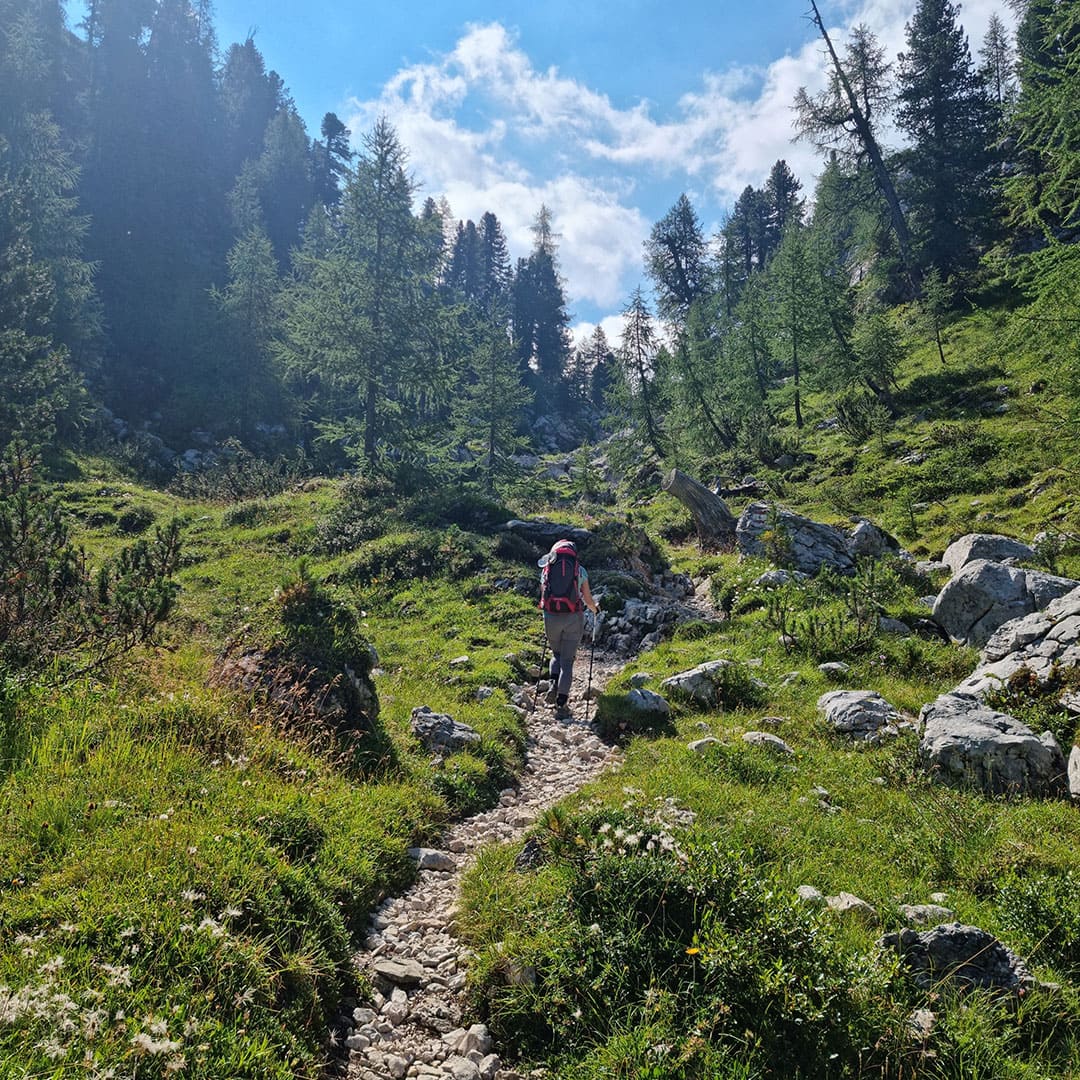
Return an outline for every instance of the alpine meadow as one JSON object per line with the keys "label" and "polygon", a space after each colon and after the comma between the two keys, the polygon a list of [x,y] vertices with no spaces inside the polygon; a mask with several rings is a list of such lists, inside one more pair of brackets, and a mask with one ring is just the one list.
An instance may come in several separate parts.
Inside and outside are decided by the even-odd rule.
{"label": "alpine meadow", "polygon": [[[573,82],[553,65],[503,101],[533,110],[531,123],[493,119],[485,135],[453,127],[448,107],[497,65],[461,47],[443,68],[418,19],[410,108],[444,93],[422,123],[385,89],[369,126],[331,110],[311,132],[284,76],[269,68],[255,33],[225,45],[210,0],[0,0],[0,1080],[766,1080],[1080,1080],[1080,1],[1003,0],[976,41],[953,0],[809,4],[801,25],[820,78],[785,92],[783,126],[793,151],[727,190],[640,92],[631,109],[576,82],[577,107],[555,98]],[[619,253],[568,192],[631,233],[639,194],[658,175],[685,188],[642,225],[626,295],[584,325],[580,244]],[[468,143],[485,162],[493,204],[467,218],[415,174],[407,133],[430,139],[448,176]],[[508,148],[541,139],[556,116],[569,140],[527,184]],[[642,150],[593,137],[595,115],[670,147],[648,178]],[[568,170],[589,154],[628,171],[604,193]],[[675,108],[705,127],[716,99],[687,92]],[[872,20],[888,7],[904,27],[899,49]],[[376,41],[392,15],[367,8],[363,34]],[[459,23],[484,40],[479,5]],[[524,79],[523,50],[498,69]]]}

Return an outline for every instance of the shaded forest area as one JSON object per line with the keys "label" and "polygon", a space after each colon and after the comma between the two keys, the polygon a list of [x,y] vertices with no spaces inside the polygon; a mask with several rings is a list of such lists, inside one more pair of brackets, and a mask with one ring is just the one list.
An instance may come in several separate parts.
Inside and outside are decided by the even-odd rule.
{"label": "shaded forest area", "polygon": [[[651,456],[686,467],[736,472],[798,450],[805,390],[826,391],[855,438],[885,429],[900,413],[896,369],[913,339],[935,340],[947,365],[941,332],[954,310],[1006,305],[1017,340],[1046,353],[1056,377],[1076,385],[1080,350],[1080,59],[1080,10],[1061,0],[1020,0],[1015,42],[997,17],[974,55],[952,2],[918,0],[901,56],[889,58],[865,26],[834,44],[814,6],[830,80],[821,94],[800,93],[794,105],[797,132],[826,156],[812,201],[785,162],[777,161],[760,188],[746,187],[718,235],[708,237],[685,195],[654,227],[644,248],[648,283],[627,300],[622,340],[609,344],[602,329],[573,350],[553,216],[538,208],[532,252],[512,265],[497,214],[456,222],[446,201],[418,200],[405,148],[386,119],[353,143],[339,117],[327,112],[317,139],[307,133],[281,75],[268,70],[253,39],[219,48],[208,1],[96,0],[74,31],[56,0],[0,0],[0,442],[106,445],[152,479],[167,479],[187,448],[189,468],[230,439],[267,458],[301,455],[306,469],[359,464],[411,486],[477,479],[490,489],[515,473],[514,456],[536,444],[536,418],[556,417],[563,449],[614,430],[627,463]],[[906,142],[894,152],[882,140],[895,126]]]}

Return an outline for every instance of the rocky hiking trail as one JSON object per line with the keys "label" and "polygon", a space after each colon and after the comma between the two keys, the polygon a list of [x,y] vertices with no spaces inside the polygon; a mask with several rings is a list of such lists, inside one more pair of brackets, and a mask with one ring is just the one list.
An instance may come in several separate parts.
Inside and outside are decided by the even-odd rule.
{"label": "rocky hiking trail", "polygon": [[[406,1077],[466,1080],[518,1080],[521,1073],[505,1067],[486,1027],[469,1021],[464,992],[469,951],[455,935],[455,912],[461,879],[482,846],[518,840],[545,810],[620,762],[621,751],[601,740],[592,722],[597,702],[588,702],[589,723],[585,722],[589,656],[584,644],[576,662],[570,702],[574,716],[561,722],[539,694],[536,708],[527,717],[526,760],[517,788],[504,789],[496,806],[447,827],[438,848],[413,849],[419,876],[405,894],[385,900],[373,914],[364,948],[355,955],[356,968],[376,987],[372,998],[342,1018],[349,1080],[399,1080]],[[593,698],[627,660],[597,650],[592,671]]]}

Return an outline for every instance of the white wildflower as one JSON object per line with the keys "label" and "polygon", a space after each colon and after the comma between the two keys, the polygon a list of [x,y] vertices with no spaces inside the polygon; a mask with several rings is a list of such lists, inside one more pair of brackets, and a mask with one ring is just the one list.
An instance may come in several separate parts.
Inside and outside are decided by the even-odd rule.
{"label": "white wildflower", "polygon": [[119,932],[119,938],[124,939],[137,935],[137,928],[133,926],[130,926]]}
{"label": "white wildflower", "polygon": [[166,1075],[178,1073],[184,1071],[187,1066],[185,1056],[181,1055],[171,1059],[166,1064],[163,1071]]}
{"label": "white wildflower", "polygon": [[182,1043],[167,1039],[155,1040],[149,1033],[141,1032],[132,1037],[131,1044],[139,1053],[150,1056],[157,1056],[162,1054],[171,1053],[181,1048]]}
{"label": "white wildflower", "polygon": [[97,966],[106,974],[108,985],[114,987],[120,986],[127,987],[131,985],[131,975],[130,968],[126,966],[102,963]]}
{"label": "white wildflower", "polygon": [[229,906],[222,911],[220,918],[229,918],[231,919],[240,917],[243,913],[242,909],[231,906]]}
{"label": "white wildflower", "polygon": [[208,932],[213,938],[221,938],[226,932],[224,928],[212,918],[206,916],[198,926],[198,930]]}
{"label": "white wildflower", "polygon": [[195,903],[203,900],[207,897],[203,893],[193,889],[183,890],[181,894],[181,898],[188,903]]}
{"label": "white wildflower", "polygon": [[52,975],[57,973],[64,967],[64,957],[60,955],[56,955],[38,967],[37,972],[42,975]]}

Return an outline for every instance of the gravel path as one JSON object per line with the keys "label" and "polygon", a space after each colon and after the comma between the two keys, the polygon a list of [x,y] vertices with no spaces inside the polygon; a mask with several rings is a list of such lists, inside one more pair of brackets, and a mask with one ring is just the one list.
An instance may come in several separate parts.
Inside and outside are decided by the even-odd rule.
{"label": "gravel path", "polygon": [[[588,652],[578,658],[570,702],[575,718],[559,722],[542,700],[527,721],[527,758],[518,789],[503,790],[497,806],[453,825],[444,833],[441,848],[414,851],[420,867],[416,882],[404,895],[386,900],[373,915],[364,948],[354,956],[357,967],[377,986],[373,999],[355,1010],[345,1036],[349,1080],[399,1080],[404,1077],[465,1080],[518,1080],[520,1074],[504,1066],[485,1026],[471,1023],[464,1006],[464,985],[469,953],[454,936],[454,916],[461,876],[482,846],[519,839],[543,811],[620,761],[619,751],[601,741],[591,722],[596,703],[589,706],[590,723],[584,723]],[[621,661],[596,653],[592,679],[594,695],[621,666]]]}

